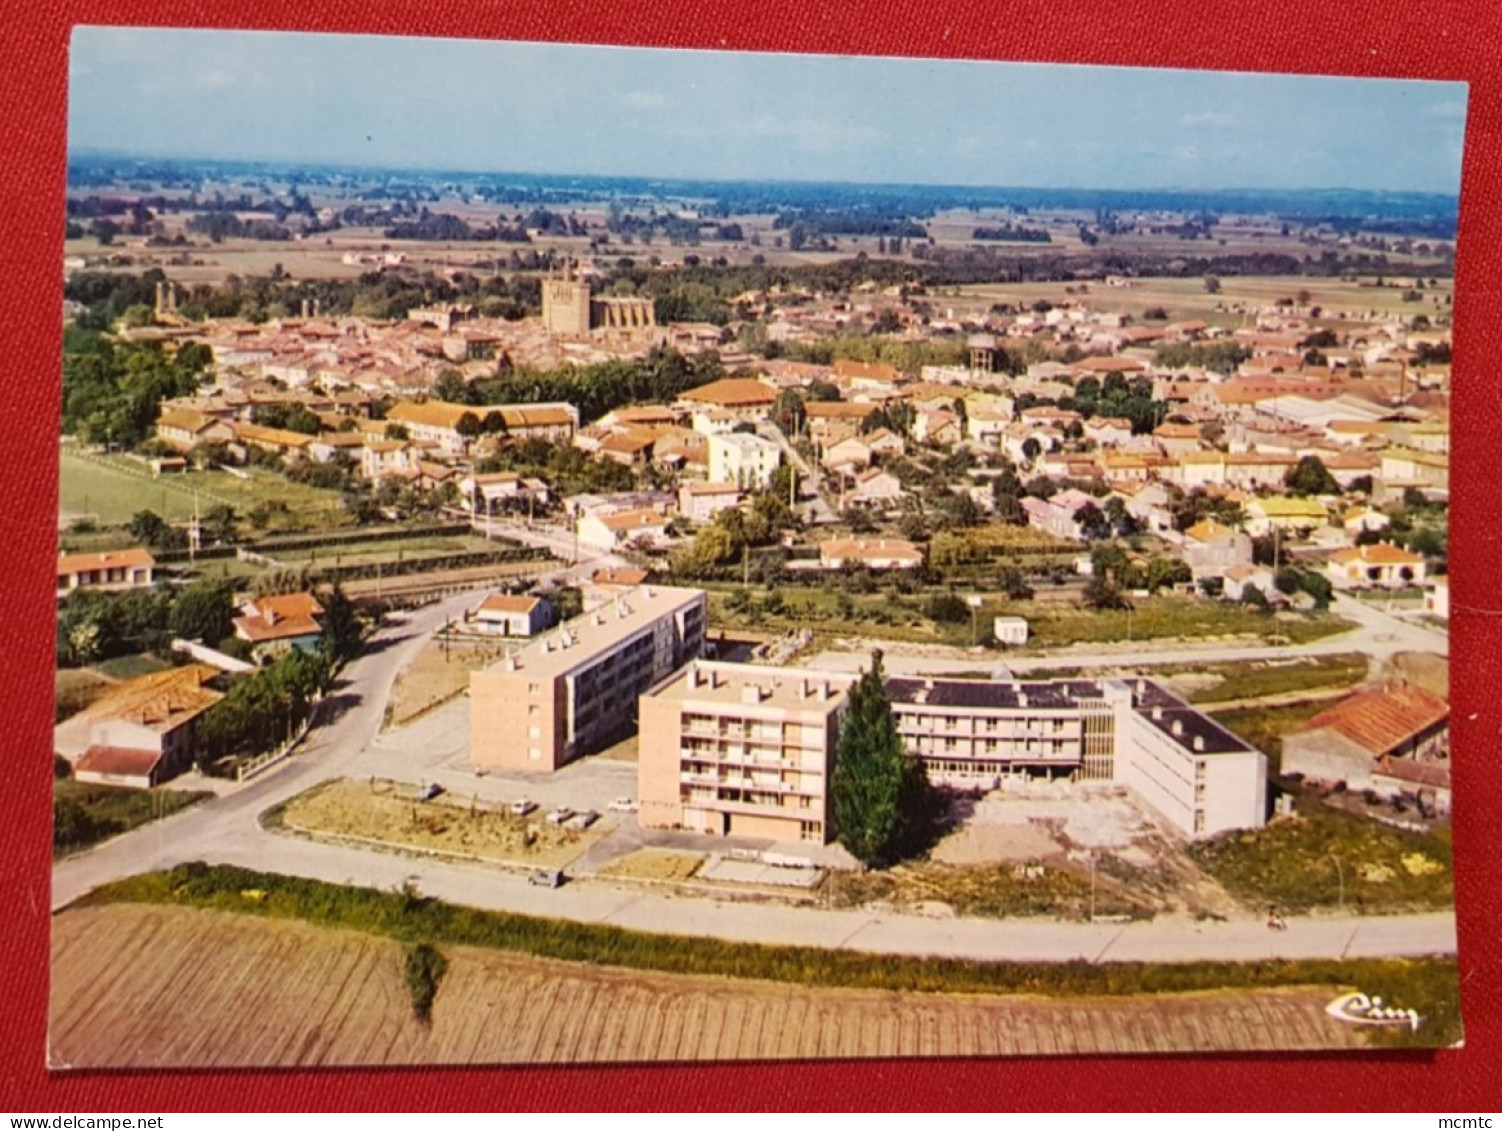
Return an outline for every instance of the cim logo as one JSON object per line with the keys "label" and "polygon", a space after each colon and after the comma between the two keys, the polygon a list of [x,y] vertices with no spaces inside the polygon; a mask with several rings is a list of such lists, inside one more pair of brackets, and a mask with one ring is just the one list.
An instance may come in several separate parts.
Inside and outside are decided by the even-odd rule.
{"label": "cim logo", "polygon": [[1327,1014],[1343,1022],[1361,1025],[1392,1026],[1406,1025],[1413,1031],[1417,1030],[1422,1021],[1418,1012],[1412,1009],[1400,1009],[1384,1006],[1381,997],[1370,997],[1358,991],[1340,996],[1327,1005],[1325,1010]]}

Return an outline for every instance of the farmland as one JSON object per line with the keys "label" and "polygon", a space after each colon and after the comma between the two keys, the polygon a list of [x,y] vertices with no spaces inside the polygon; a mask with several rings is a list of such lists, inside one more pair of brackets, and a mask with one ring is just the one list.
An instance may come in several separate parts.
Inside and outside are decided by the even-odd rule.
{"label": "farmland", "polygon": [[402,977],[401,944],[391,939],[289,921],[150,905],[113,905],[65,911],[54,919],[49,1061],[53,1068],[206,1068],[434,1064],[537,1063],[938,1055],[965,1056],[1173,1052],[1212,1047],[1236,1051],[1362,1048],[1362,1035],[1323,1014],[1334,985],[1073,999],[1012,995],[901,994],[648,972],[551,960],[462,946],[443,946],[449,966],[427,1027],[414,1020]]}

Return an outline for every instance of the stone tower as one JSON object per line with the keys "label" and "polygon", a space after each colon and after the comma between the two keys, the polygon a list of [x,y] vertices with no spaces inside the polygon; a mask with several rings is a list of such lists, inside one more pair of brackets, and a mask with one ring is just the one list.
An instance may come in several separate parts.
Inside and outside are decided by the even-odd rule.
{"label": "stone tower", "polygon": [[549,277],[542,281],[542,317],[545,330],[550,334],[565,335],[585,335],[591,330],[591,290],[589,285],[575,277],[572,263],[566,266],[562,277]]}

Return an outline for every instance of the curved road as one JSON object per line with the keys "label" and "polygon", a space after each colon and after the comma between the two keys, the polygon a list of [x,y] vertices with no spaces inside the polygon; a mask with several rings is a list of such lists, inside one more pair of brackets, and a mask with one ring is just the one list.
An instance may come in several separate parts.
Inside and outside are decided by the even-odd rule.
{"label": "curved road", "polygon": [[1450,913],[1386,917],[1324,916],[1290,919],[1287,931],[1270,932],[1260,919],[1207,924],[1179,918],[1124,924],[1054,922],[1050,920],[933,919],[860,910],[828,910],[670,895],[583,880],[555,890],[533,887],[519,874],[484,867],[324,844],[263,830],[256,819],[262,811],[330,777],[363,775],[362,759],[376,738],[395,677],[423,646],[428,635],[475,598],[466,593],[408,615],[405,622],[384,627],[342,674],[342,684],[326,704],[329,716],[296,755],[248,785],[66,859],[54,866],[51,904],[55,911],[108,880],[197,860],[385,889],[411,882],[426,894],[459,904],[652,931],[754,942],[795,944],[883,953],[1017,961],[1168,961],[1378,957],[1455,953],[1455,921]]}

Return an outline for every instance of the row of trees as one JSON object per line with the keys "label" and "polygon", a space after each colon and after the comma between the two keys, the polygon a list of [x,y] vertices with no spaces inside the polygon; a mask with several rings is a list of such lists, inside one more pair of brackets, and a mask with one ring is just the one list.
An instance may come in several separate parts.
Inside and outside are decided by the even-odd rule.
{"label": "row of trees", "polygon": [[257,753],[272,749],[285,740],[307,719],[317,697],[328,688],[333,669],[330,652],[292,649],[265,667],[234,680],[224,698],[207,710],[197,722],[198,759],[203,766],[229,755]]}
{"label": "row of trees", "polygon": [[231,635],[234,610],[231,588],[204,580],[175,593],[164,587],[116,593],[84,589],[70,594],[59,608],[57,620],[57,658],[60,666],[74,667],[125,655],[148,653],[165,654],[171,638],[198,639],[215,647]]}

